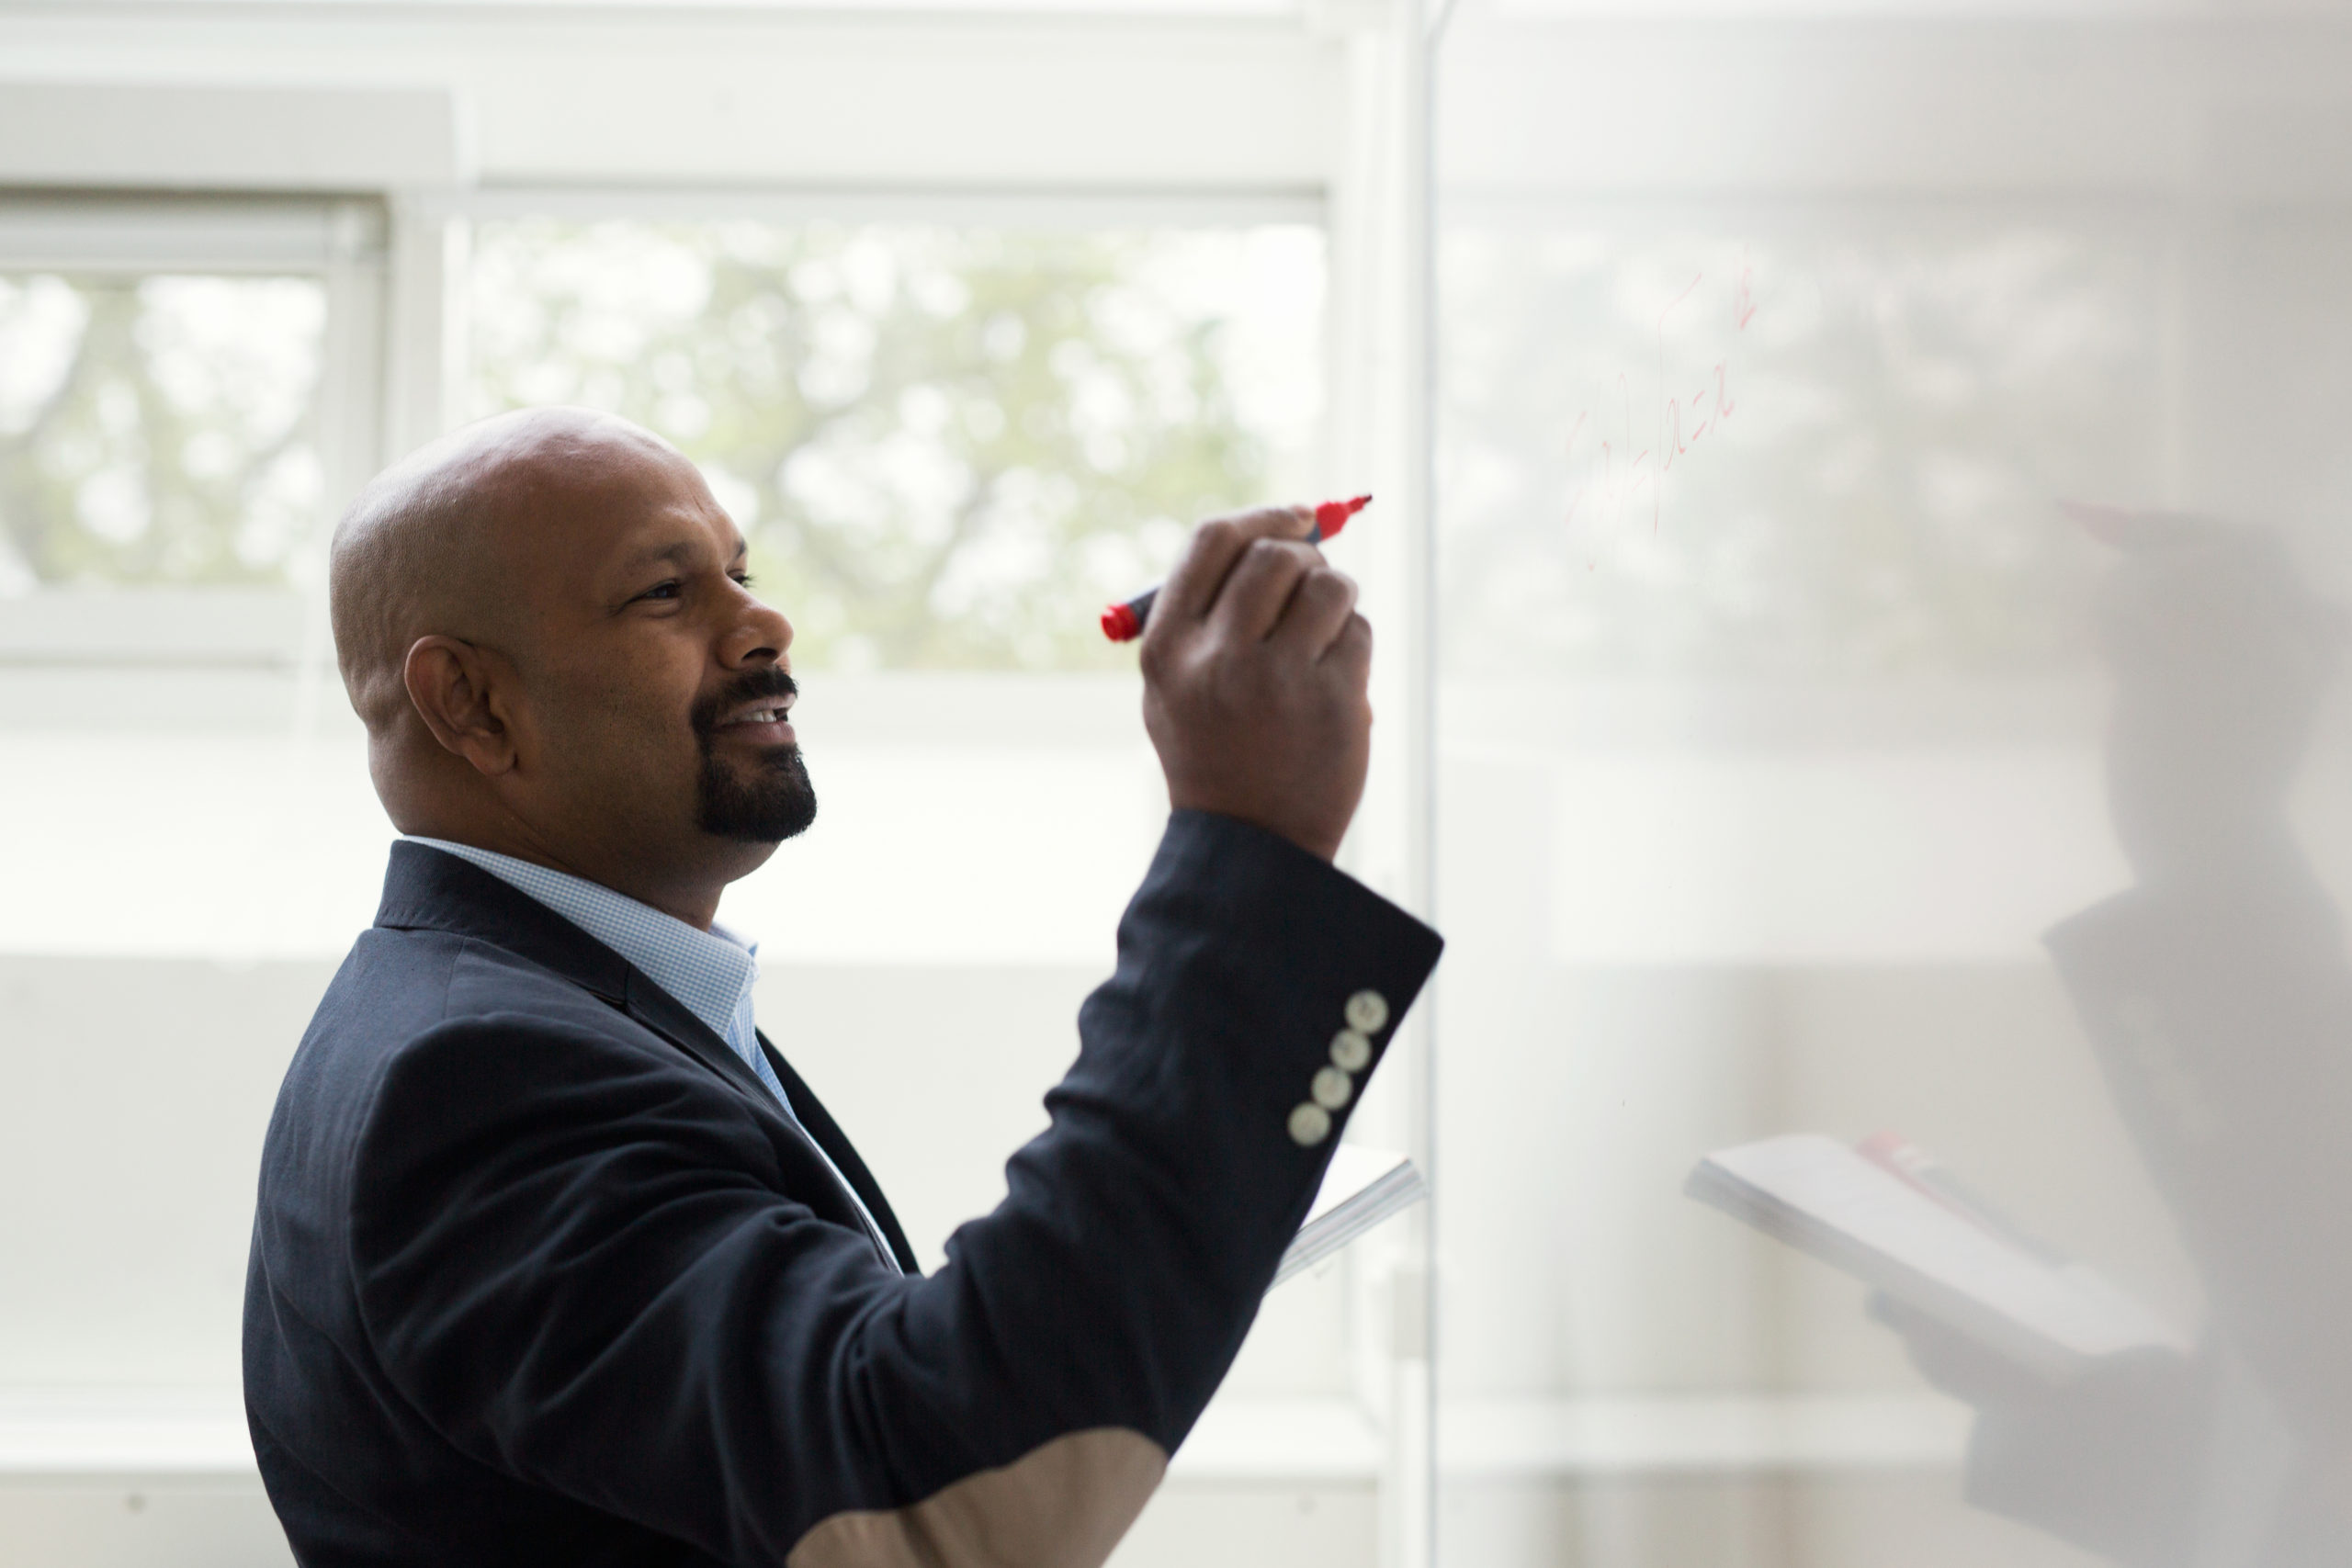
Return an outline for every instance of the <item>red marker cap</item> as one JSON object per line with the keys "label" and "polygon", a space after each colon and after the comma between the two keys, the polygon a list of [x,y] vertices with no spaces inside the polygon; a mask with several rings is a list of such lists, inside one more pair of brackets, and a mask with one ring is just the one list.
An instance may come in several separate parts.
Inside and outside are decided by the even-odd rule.
{"label": "red marker cap", "polygon": [[1109,605],[1102,611],[1100,620],[1101,627],[1106,638],[1115,643],[1132,640],[1139,636],[1142,628],[1140,618],[1129,604],[1122,603]]}

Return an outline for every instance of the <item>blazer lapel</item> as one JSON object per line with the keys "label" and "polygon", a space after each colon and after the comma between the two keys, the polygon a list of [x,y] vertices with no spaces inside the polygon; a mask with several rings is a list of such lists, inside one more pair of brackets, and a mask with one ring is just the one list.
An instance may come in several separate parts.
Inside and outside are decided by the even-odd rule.
{"label": "blazer lapel", "polygon": [[[728,1079],[772,1115],[778,1111],[775,1095],[748,1063],[687,1008],[633,966],[628,969],[625,1007],[628,1013]],[[883,1231],[878,1240],[894,1253],[903,1272],[916,1274],[906,1240],[870,1176],[835,1124],[762,1035],[759,1041],[785,1087],[796,1134],[831,1160]],[[852,1210],[843,1223],[863,1234],[866,1228]]]}
{"label": "blazer lapel", "polygon": [[904,1272],[910,1277],[922,1274],[911,1247],[885,1195],[848,1138],[814,1094],[762,1032],[758,1037],[760,1047],[786,1090],[793,1110],[814,1142],[833,1163],[874,1218]]}
{"label": "blazer lapel", "polygon": [[632,965],[628,970],[624,1009],[634,1019],[655,1031],[763,1106],[774,1109],[774,1096],[749,1065],[687,1008]]}
{"label": "blazer lapel", "polygon": [[[778,1112],[774,1095],[748,1063],[684,1006],[615,952],[543,904],[466,860],[402,840],[393,843],[376,924],[385,928],[441,930],[480,940],[541,965],[613,1004],[721,1077],[773,1116]],[[834,1163],[884,1232],[882,1240],[910,1274],[917,1272],[902,1232],[866,1168],[820,1104],[763,1037],[762,1043],[801,1123],[796,1133]],[[846,1222],[852,1229],[865,1230],[851,1209]]]}
{"label": "blazer lapel", "polygon": [[773,1108],[774,1097],[747,1063],[687,1010],[616,952],[536,899],[466,860],[402,840],[392,844],[385,890],[376,923],[385,928],[441,930],[480,940],[536,963],[621,1009],[760,1103]]}

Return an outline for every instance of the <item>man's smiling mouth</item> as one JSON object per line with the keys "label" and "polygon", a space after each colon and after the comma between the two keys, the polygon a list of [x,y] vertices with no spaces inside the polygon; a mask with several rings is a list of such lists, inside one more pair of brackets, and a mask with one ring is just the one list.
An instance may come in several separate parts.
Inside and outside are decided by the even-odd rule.
{"label": "man's smiling mouth", "polygon": [[794,743],[797,739],[788,718],[797,698],[797,694],[765,694],[741,702],[730,708],[714,728],[719,735],[767,745]]}
{"label": "man's smiling mouth", "polygon": [[797,699],[799,690],[787,672],[772,669],[749,672],[696,704],[692,725],[706,745],[721,738],[755,746],[770,746],[797,743],[789,717]]}
{"label": "man's smiling mouth", "polygon": [[790,705],[789,701],[746,709],[740,711],[725,722],[728,726],[765,724],[780,721],[787,715]]}

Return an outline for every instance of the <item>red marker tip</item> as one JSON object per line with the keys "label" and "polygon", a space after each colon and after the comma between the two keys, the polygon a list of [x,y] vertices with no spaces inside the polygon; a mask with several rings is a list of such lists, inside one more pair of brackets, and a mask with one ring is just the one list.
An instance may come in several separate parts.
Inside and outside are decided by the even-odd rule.
{"label": "red marker tip", "polygon": [[1315,508],[1316,524],[1320,538],[1326,540],[1335,537],[1343,528],[1347,521],[1369,504],[1374,498],[1368,493],[1345,501],[1333,501],[1321,503]]}
{"label": "red marker tip", "polygon": [[1109,605],[1102,612],[1099,622],[1105,637],[1116,644],[1135,639],[1141,632],[1140,619],[1131,605],[1122,603]]}

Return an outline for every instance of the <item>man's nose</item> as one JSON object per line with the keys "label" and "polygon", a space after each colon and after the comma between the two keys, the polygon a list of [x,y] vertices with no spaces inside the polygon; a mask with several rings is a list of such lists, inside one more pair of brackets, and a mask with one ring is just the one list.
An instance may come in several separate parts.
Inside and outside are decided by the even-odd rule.
{"label": "man's nose", "polygon": [[790,623],[779,611],[746,597],[741,613],[723,638],[719,653],[722,662],[729,668],[784,661],[794,635]]}

